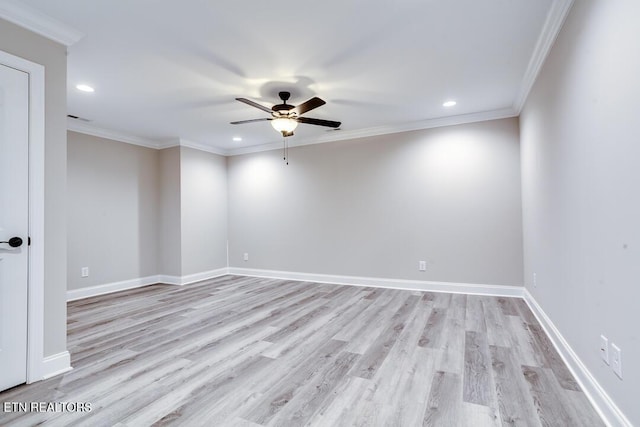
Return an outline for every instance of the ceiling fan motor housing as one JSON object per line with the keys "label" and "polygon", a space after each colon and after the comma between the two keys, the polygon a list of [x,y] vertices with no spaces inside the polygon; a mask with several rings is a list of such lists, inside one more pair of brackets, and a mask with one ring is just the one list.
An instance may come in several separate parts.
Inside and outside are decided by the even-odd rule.
{"label": "ceiling fan motor housing", "polygon": [[277,104],[279,105],[274,105],[272,108],[273,111],[278,112],[284,111],[286,112],[296,107],[292,106],[294,105],[284,104]]}
{"label": "ceiling fan motor housing", "polygon": [[278,104],[273,106],[272,109],[274,112],[283,112],[281,111],[287,112],[295,107],[286,103],[287,101],[290,97],[290,92],[285,91],[281,91],[278,95],[283,102],[282,104]]}

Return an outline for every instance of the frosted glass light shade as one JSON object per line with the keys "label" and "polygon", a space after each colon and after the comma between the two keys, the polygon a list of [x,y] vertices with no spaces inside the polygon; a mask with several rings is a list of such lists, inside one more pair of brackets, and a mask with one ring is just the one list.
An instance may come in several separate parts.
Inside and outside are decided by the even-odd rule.
{"label": "frosted glass light shade", "polygon": [[279,132],[289,133],[296,129],[298,122],[295,120],[287,118],[276,118],[271,121],[272,127]]}

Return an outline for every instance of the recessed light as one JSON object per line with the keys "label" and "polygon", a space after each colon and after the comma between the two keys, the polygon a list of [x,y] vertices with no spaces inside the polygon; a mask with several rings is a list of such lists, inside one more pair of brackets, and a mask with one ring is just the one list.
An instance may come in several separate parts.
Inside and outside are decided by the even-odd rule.
{"label": "recessed light", "polygon": [[242,138],[240,137],[233,137],[233,141],[238,142],[242,141]]}
{"label": "recessed light", "polygon": [[85,84],[78,84],[76,87],[78,90],[86,92],[94,92],[94,88]]}
{"label": "recessed light", "polygon": [[443,106],[446,107],[452,107],[456,105],[457,104],[456,101],[450,100],[452,101],[447,101],[443,103]]}

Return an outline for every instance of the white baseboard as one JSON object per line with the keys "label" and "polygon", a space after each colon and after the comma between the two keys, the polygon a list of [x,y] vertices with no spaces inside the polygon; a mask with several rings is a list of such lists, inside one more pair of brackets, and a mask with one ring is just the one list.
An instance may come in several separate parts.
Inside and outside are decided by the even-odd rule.
{"label": "white baseboard", "polygon": [[617,426],[632,427],[631,423],[613,401],[593,376],[567,342],[548,316],[526,288],[524,291],[524,298],[530,308],[540,323],[547,335],[549,337],[565,363],[603,420],[610,426]]}
{"label": "white baseboard", "polygon": [[159,283],[173,285],[184,285],[221,276],[228,274],[228,267],[218,269],[189,275],[183,276],[157,275],[94,286],[90,287],[71,290],[67,290],[67,301],[71,301],[131,289]]}
{"label": "white baseboard", "polygon": [[184,276],[178,276],[162,275],[158,276],[159,280],[158,282],[161,283],[180,286],[193,283],[218,277],[229,274],[229,269],[225,267],[219,269],[203,272],[193,274]]}
{"label": "white baseboard", "polygon": [[140,287],[158,283],[180,286],[214,278],[229,274],[290,280],[310,281],[312,282],[376,287],[396,289],[443,292],[515,297],[523,297],[523,286],[509,286],[445,282],[423,281],[412,280],[333,275],[253,269],[227,267],[183,276],[157,275],[134,279],[67,291],[67,301],[71,301]]}
{"label": "white baseboard", "polygon": [[516,297],[523,297],[524,286],[509,286],[445,282],[423,281],[414,280],[379,278],[319,274],[266,270],[229,267],[228,274],[289,280],[296,280],[323,283],[374,287],[396,289],[471,294],[482,295]]}
{"label": "white baseboard", "polygon": [[171,285],[181,285],[181,276],[163,275],[158,275],[158,283],[166,284]]}
{"label": "white baseboard", "polygon": [[160,276],[155,275],[146,277],[122,281],[84,288],[69,290],[67,292],[67,301],[71,301],[120,291],[145,286],[161,282],[159,280]]}
{"label": "white baseboard", "polygon": [[42,362],[42,371],[43,375],[42,378],[43,380],[68,372],[72,370],[70,362],[70,353],[67,351],[65,351],[60,353],[50,356],[45,357]]}

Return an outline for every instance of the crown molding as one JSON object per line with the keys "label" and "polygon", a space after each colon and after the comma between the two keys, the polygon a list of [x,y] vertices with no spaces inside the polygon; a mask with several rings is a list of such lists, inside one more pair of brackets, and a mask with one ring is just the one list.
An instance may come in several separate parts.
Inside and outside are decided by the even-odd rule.
{"label": "crown molding", "polygon": [[222,156],[227,156],[229,151],[220,149],[207,145],[196,142],[191,141],[181,138],[178,145],[210,153]]}
{"label": "crown molding", "polygon": [[99,137],[111,140],[158,150],[172,147],[181,146],[223,156],[228,156],[227,152],[207,145],[179,138],[161,142],[132,135],[122,132],[101,128],[79,121],[76,119],[67,118],[67,130],[88,135]]}
{"label": "crown molding", "polygon": [[157,149],[163,149],[175,147],[185,147],[205,152],[222,156],[227,156],[226,150],[221,149],[200,143],[188,140],[181,138],[177,138],[169,140],[159,143]]}
{"label": "crown molding", "polygon": [[[396,125],[382,126],[350,131],[329,132],[318,137],[301,139],[292,141],[290,147],[294,147],[375,136],[448,126],[514,117],[519,114],[511,108],[502,109],[409,122]],[[76,132],[154,149],[163,149],[178,146],[186,147],[222,156],[232,156],[273,150],[282,148],[282,142],[276,142],[234,149],[226,150],[180,138],[170,140],[162,142],[131,135],[125,133],[97,127],[68,117],[67,122],[67,129]]]}
{"label": "crown molding", "polygon": [[84,34],[76,29],[53,18],[23,3],[12,0],[0,0],[0,18],[6,20],[49,39],[68,47],[74,44],[84,37]]}
{"label": "crown molding", "polygon": [[168,148],[179,147],[180,145],[180,141],[179,137],[174,139],[168,140],[161,142],[158,143],[157,149],[164,149]]}
{"label": "crown molding", "polygon": [[549,53],[556,39],[573,4],[574,0],[555,0],[552,4],[551,8],[547,16],[541,32],[520,85],[520,89],[513,104],[514,111],[519,115]]}
{"label": "crown molding", "polygon": [[[343,131],[329,132],[318,137],[301,139],[292,141],[289,147],[293,147],[317,144],[336,141],[341,141],[418,130],[463,124],[514,117],[519,114],[510,107],[502,109],[444,117],[423,120],[403,123],[395,125],[388,125],[350,131]],[[227,150],[226,155],[231,156],[267,151],[282,148],[282,142],[275,142],[264,144]]]}
{"label": "crown molding", "polygon": [[126,143],[140,146],[148,148],[159,149],[164,148],[160,142],[149,139],[139,137],[116,131],[101,128],[81,122],[75,119],[67,118],[67,130],[89,135]]}

